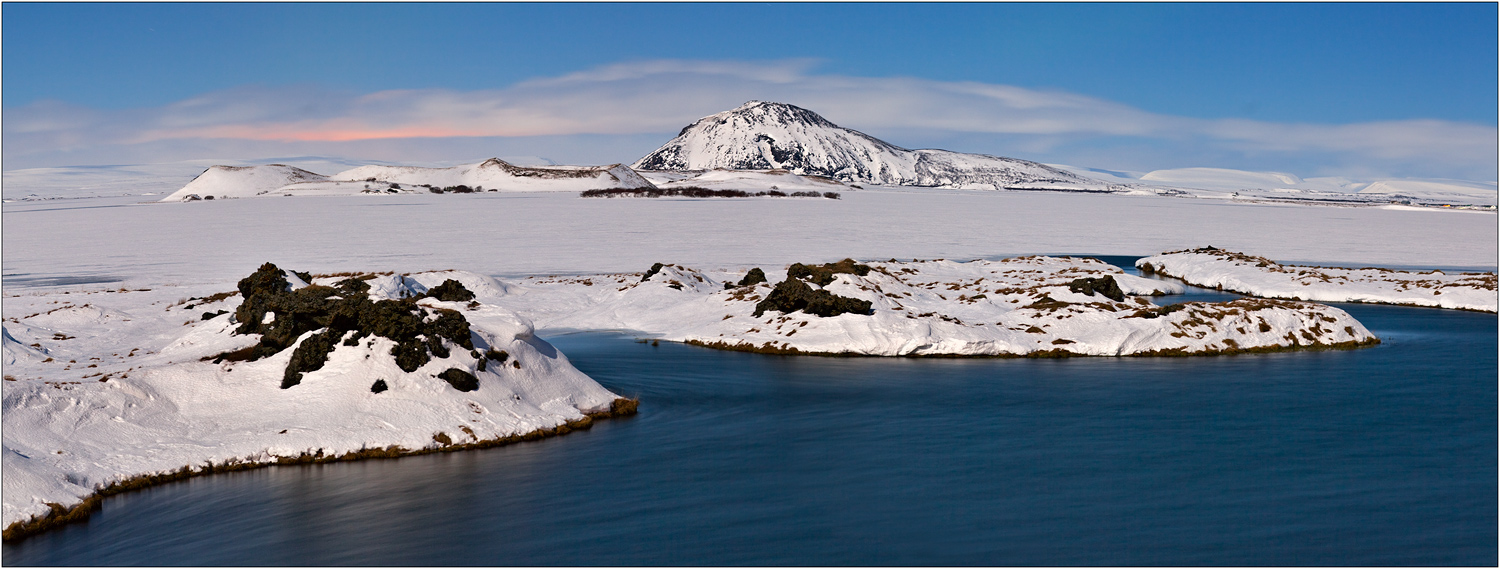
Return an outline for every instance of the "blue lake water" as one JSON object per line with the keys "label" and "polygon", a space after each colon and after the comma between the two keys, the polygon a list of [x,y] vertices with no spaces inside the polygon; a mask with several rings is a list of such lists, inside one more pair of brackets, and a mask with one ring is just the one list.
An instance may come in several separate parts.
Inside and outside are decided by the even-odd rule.
{"label": "blue lake water", "polygon": [[193,479],[109,498],[91,520],[3,546],[4,564],[117,565],[639,565],[1495,565],[1497,561],[1497,318],[1491,314],[1373,305],[1341,305],[1385,341],[1368,349],[1195,358],[949,359],[877,359],[773,356],[718,351],[667,343],[655,347],[615,333],[583,333],[550,337],[581,369],[617,393],[641,398],[640,414],[568,436],[488,450],[339,464],[272,468]]}

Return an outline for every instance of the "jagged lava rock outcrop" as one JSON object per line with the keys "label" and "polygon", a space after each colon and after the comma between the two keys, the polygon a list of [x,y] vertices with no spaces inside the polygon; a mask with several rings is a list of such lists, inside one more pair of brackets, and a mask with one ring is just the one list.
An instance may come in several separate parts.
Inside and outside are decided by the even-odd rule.
{"label": "jagged lava rock outcrop", "polygon": [[702,118],[681,130],[678,136],[631,166],[641,170],[707,170],[718,168],[737,170],[760,170],[783,169],[798,175],[824,176],[845,182],[884,185],[992,189],[1035,189],[1112,191],[1108,184],[1088,179],[1035,162],[977,154],[969,154],[940,150],[907,150],[857,131],[841,127],[809,110],[783,103],[751,101],[737,108]]}

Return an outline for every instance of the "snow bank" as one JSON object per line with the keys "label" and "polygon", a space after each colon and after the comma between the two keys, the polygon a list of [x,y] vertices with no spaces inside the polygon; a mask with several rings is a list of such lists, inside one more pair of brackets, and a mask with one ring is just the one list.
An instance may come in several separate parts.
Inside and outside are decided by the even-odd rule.
{"label": "snow bank", "polygon": [[[305,372],[298,384],[282,389],[283,374],[298,347],[317,332],[304,333],[293,347],[255,361],[214,360],[217,355],[258,344],[259,334],[235,334],[234,310],[244,299],[227,293],[171,303],[177,291],[161,290],[73,296],[45,295],[7,298],[6,311],[36,312],[4,328],[6,367],[3,396],[3,519],[8,539],[18,523],[83,504],[95,493],[114,485],[191,471],[256,464],[419,452],[497,443],[585,426],[593,415],[610,414],[618,398],[571,365],[566,356],[535,335],[530,321],[508,309],[484,302],[445,302],[426,297],[414,303],[432,315],[454,310],[468,321],[474,351],[445,340],[448,353],[406,373],[392,355],[393,339],[373,335],[336,344],[321,369]],[[487,298],[505,296],[506,288],[489,277],[453,271],[405,277],[414,284],[435,288],[451,277]],[[454,369],[473,375],[479,387],[464,392],[438,376]],[[379,288],[371,287],[372,299],[403,298],[395,286]],[[32,343],[42,345],[53,358],[45,361]],[[313,283],[327,285],[342,278],[323,277]]]}
{"label": "snow bank", "polygon": [[[531,278],[516,286],[506,305],[533,316],[542,328],[629,329],[668,340],[775,353],[825,353],[885,356],[962,355],[987,356],[1063,355],[1123,356],[1128,355],[1220,353],[1318,346],[1344,346],[1374,342],[1374,337],[1346,312],[1323,305],[1249,299],[1217,304],[1193,303],[1160,308],[1141,295],[1181,293],[1180,285],[1127,275],[1111,265],[1089,258],[1022,257],[997,261],[954,261],[868,262],[868,274],[836,274],[828,286],[808,285],[839,296],[870,301],[874,313],[818,317],[801,311],[752,313],[787,275],[786,269],[764,270],[770,282],[726,289],[724,283],[738,283],[745,271],[707,271],[669,264],[648,278],[627,274]],[[1075,285],[1082,279],[1094,279],[1102,289],[1106,278],[1118,285],[1122,301]]]}
{"label": "snow bank", "polygon": [[1209,247],[1201,249],[1169,252],[1141,259],[1136,264],[1143,271],[1177,278],[1197,286],[1219,288],[1262,297],[1330,302],[1357,302],[1450,308],[1492,312],[1497,310],[1497,280],[1494,272],[1446,274],[1440,271],[1414,272],[1375,268],[1350,269],[1279,264],[1268,259]]}
{"label": "snow bank", "polygon": [[480,163],[444,168],[427,168],[404,166],[362,166],[333,175],[334,180],[354,181],[371,179],[407,185],[424,185],[446,187],[462,185],[477,189],[507,191],[579,191],[597,189],[655,187],[629,167],[618,164],[603,166],[561,166],[527,167],[515,166],[497,158],[493,158]]}

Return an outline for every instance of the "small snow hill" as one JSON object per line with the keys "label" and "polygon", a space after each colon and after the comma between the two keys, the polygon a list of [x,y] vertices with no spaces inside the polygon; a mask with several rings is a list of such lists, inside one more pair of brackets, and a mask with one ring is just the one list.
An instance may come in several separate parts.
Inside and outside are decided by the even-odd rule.
{"label": "small snow hill", "polygon": [[280,164],[268,164],[255,166],[234,166],[216,165],[210,167],[186,185],[160,201],[189,201],[210,196],[238,198],[266,194],[292,184],[308,182],[323,182],[329,179],[325,176],[294,167]]}
{"label": "small snow hill", "polygon": [[1031,161],[942,150],[907,150],[854,130],[840,127],[809,110],[783,103],[751,101],[737,108],[702,118],[684,128],[677,137],[631,165],[638,170],[785,170],[800,176],[816,175],[856,184],[984,189],[1015,189],[1081,191],[1114,191],[1114,186]]}
{"label": "small snow hill", "polygon": [[652,183],[622,164],[602,166],[553,166],[523,167],[513,165],[497,158],[492,158],[481,163],[443,168],[371,165],[358,167],[334,175],[331,179],[341,181],[375,181],[411,185],[427,185],[441,188],[462,185],[480,191],[490,190],[509,191],[579,191],[595,189],[632,188],[655,188]]}

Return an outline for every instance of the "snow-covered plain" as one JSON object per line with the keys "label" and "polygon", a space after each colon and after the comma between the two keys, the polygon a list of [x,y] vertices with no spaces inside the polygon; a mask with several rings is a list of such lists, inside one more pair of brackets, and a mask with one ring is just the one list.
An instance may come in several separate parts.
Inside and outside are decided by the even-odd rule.
{"label": "snow-covered plain", "polygon": [[1136,264],[1143,271],[1173,277],[1197,286],[1218,288],[1262,297],[1329,302],[1354,302],[1436,307],[1491,312],[1497,312],[1497,282],[1495,272],[1481,272],[1448,274],[1442,271],[1399,271],[1382,268],[1349,268],[1284,265],[1268,259],[1224,250],[1204,248],[1164,253],[1140,259]]}
{"label": "snow-covered plain", "polygon": [[462,269],[495,276],[635,272],[662,260],[705,269],[833,261],[844,258],[994,258],[1035,254],[1147,255],[1210,245],[1297,264],[1495,269],[1498,225],[1494,213],[1318,207],[1114,195],[868,188],[844,191],[840,200],[773,199],[719,200],[668,198],[649,200],[590,200],[571,193],[402,194],[149,203],[130,197],[12,203],[4,205],[4,255],[0,262],[6,288],[94,282],[130,287],[233,282],[260,262],[330,271]]}
{"label": "snow-covered plain", "polygon": [[[5,527],[51,512],[50,502],[70,509],[101,488],[146,476],[167,476],[186,468],[263,463],[374,452],[395,454],[450,446],[500,441],[550,430],[582,427],[594,415],[608,413],[617,397],[572,366],[564,355],[534,334],[530,321],[489,301],[505,297],[505,285],[485,276],[460,272],[376,276],[367,282],[371,300],[412,298],[452,278],[482,299],[472,303],[421,299],[417,306],[458,311],[468,322],[475,351],[448,343],[449,353],[406,373],[392,356],[393,340],[375,335],[336,346],[321,369],[307,372],[298,384],[282,390],[283,373],[295,353],[292,347],[257,361],[204,361],[258,343],[259,334],[234,334],[233,312],[244,299],[207,286],[104,290],[63,295],[9,296],[6,300],[5,342],[3,521]],[[474,375],[479,388],[463,392],[437,376],[454,367]],[[312,284],[332,285],[344,277],[324,277]],[[506,352],[499,361],[488,356],[490,349]],[[290,273],[291,286],[307,285]]]}
{"label": "snow-covered plain", "polygon": [[[837,296],[871,301],[873,313],[821,317],[802,310],[756,313],[758,306],[787,275],[785,267],[765,267],[769,282],[734,287],[747,271],[704,271],[668,264],[644,280],[638,273],[526,279],[505,304],[531,316],[546,328],[629,329],[668,340],[773,352],[897,356],[945,355],[990,356],[1053,354],[1112,356],[1163,353],[1216,353],[1229,351],[1357,344],[1373,339],[1364,327],[1340,309],[1309,303],[1280,303],[1251,299],[1218,305],[1191,303],[1163,311],[1144,296],[1183,292],[1182,286],[1128,275],[1112,265],[1091,258],[1022,257],[995,261],[869,261],[867,274],[838,273],[824,289]],[[1070,288],[1075,279],[1111,279],[1125,295],[1116,301],[1094,291]]]}

